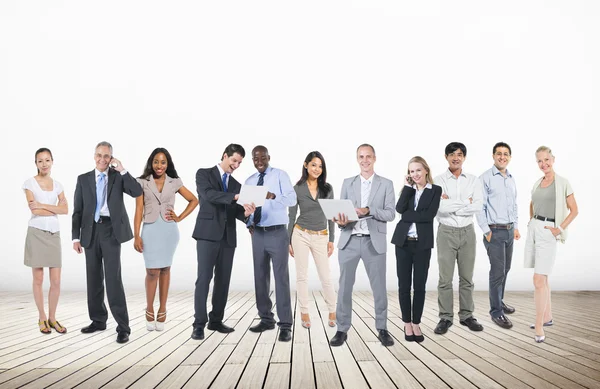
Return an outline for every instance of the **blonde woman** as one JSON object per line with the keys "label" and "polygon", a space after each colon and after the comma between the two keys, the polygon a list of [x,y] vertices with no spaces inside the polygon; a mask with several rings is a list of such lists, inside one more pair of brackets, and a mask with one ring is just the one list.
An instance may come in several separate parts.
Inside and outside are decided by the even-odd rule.
{"label": "blonde woman", "polygon": [[[39,148],[35,154],[35,162],[38,174],[26,180],[23,186],[28,204],[31,212],[25,244],[24,264],[32,268],[33,282],[33,293],[39,316],[39,331],[44,334],[49,334],[53,327],[59,334],[65,334],[68,330],[56,320],[56,313],[60,292],[62,257],[58,214],[68,214],[68,207],[62,185],[51,177],[53,158],[51,151],[46,148]],[[43,285],[44,271],[45,267],[49,268],[50,284],[48,299],[49,309],[48,316],[46,316],[44,304]]]}
{"label": "blonde woman", "polygon": [[[433,222],[439,208],[442,194],[442,187],[433,184],[433,180],[430,169],[426,161],[422,157],[416,156],[409,161],[407,174],[404,179],[404,185],[395,209],[402,217],[398,223],[391,241],[396,247],[396,257],[399,292],[399,299],[405,330],[405,341],[424,342],[424,337],[420,328],[420,324],[425,302],[425,289],[428,273],[432,249],[434,245]],[[413,289],[413,296],[411,302],[411,285]]]}
{"label": "blonde woman", "polygon": [[538,166],[543,173],[543,177],[537,180],[532,190],[532,198],[530,204],[530,216],[525,251],[525,268],[534,268],[533,282],[535,287],[534,296],[536,311],[536,321],[532,326],[535,330],[534,340],[539,343],[545,342],[544,326],[549,326],[553,324],[550,290],[548,278],[552,271],[555,262],[557,241],[566,242],[568,227],[578,214],[578,209],[573,191],[567,179],[555,173],[553,166],[555,159],[550,148],[541,145],[536,152],[536,158]]}

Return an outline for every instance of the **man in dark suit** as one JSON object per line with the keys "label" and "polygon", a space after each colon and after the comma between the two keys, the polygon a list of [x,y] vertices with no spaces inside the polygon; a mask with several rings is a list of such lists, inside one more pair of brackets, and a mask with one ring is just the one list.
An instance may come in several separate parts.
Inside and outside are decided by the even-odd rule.
{"label": "man in dark suit", "polygon": [[[197,191],[200,199],[200,206],[194,231],[192,236],[197,242],[197,257],[198,265],[194,299],[195,311],[195,318],[191,338],[197,340],[204,339],[204,328],[208,322],[208,329],[224,333],[234,332],[233,328],[226,326],[223,322],[224,312],[227,301],[234,254],[237,243],[235,218],[245,222],[255,209],[254,205],[246,205],[242,206],[236,203],[241,187],[240,183],[231,177],[231,173],[239,167],[245,155],[243,147],[237,144],[230,144],[225,149],[220,163],[210,168],[202,168],[197,171],[196,178]],[[214,272],[215,277],[212,296],[212,311],[207,316],[207,300],[210,283]]]}
{"label": "man in dark suit", "polygon": [[96,165],[95,169],[78,177],[76,186],[72,219],[72,230],[73,248],[78,253],[82,253],[85,248],[88,310],[92,324],[81,329],[84,334],[106,329],[108,314],[104,301],[104,278],[106,278],[106,286],[109,306],[117,325],[117,343],[126,343],[129,339],[130,329],[124,289],[122,284],[120,255],[121,251],[121,244],[133,238],[132,232],[123,199],[123,192],[135,198],[142,195],[142,188],[137,182],[124,168],[120,161],[112,156],[112,145],[107,142],[100,142],[96,147],[94,158]]}

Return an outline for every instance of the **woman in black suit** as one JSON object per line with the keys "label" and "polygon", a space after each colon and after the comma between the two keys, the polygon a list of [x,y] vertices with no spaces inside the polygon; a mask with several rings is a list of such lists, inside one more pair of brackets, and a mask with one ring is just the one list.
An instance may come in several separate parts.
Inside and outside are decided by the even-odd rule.
{"label": "woman in black suit", "polygon": [[[434,247],[433,228],[433,221],[439,208],[442,191],[441,187],[433,184],[433,180],[429,166],[422,157],[416,156],[409,161],[408,168],[408,174],[405,178],[405,183],[396,206],[396,210],[402,217],[397,225],[391,242],[396,245],[396,255],[400,305],[402,313],[402,319],[405,324],[405,340],[421,342],[425,339],[419,327],[423,310],[425,298],[425,290],[432,248]],[[410,292],[412,279],[414,279],[414,289],[412,305]]]}

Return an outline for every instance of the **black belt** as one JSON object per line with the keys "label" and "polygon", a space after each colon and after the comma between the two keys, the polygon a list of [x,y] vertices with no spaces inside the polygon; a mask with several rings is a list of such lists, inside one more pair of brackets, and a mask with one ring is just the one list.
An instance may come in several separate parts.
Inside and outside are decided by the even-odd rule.
{"label": "black belt", "polygon": [[504,229],[509,230],[513,228],[513,223],[510,223],[506,224],[490,224],[489,227],[495,229]]}
{"label": "black belt", "polygon": [[407,239],[409,241],[418,241],[418,237],[414,237],[408,236]]}
{"label": "black belt", "polygon": [[358,233],[356,234],[352,234],[352,236],[357,237],[370,237],[370,234],[366,234]]}
{"label": "black belt", "polygon": [[286,225],[276,225],[272,226],[264,226],[266,227],[260,226],[254,226],[255,231],[256,230],[267,231],[277,230],[282,228],[286,228]]}
{"label": "black belt", "polygon": [[534,215],[534,218],[539,220],[544,221],[555,222],[555,219],[553,218],[549,218],[537,215]]}
{"label": "black belt", "polygon": [[109,216],[100,216],[98,221],[96,223],[100,224],[110,222],[111,220]]}

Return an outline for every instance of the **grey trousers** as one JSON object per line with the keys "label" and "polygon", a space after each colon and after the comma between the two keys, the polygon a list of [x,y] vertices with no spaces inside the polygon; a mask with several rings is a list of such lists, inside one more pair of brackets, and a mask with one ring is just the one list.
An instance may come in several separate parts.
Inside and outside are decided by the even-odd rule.
{"label": "grey trousers", "polygon": [[360,260],[362,258],[370,283],[374,298],[375,308],[375,322],[377,330],[387,329],[387,304],[388,306],[386,287],[386,254],[380,254],[376,252],[372,244],[370,237],[360,237],[352,236],[344,249],[340,250],[338,255],[340,270],[340,275],[338,297],[336,313],[337,319],[337,331],[346,332],[351,328],[352,304],[352,298],[353,286],[355,282],[356,270]]}
{"label": "grey trousers", "polygon": [[473,224],[465,227],[453,227],[440,224],[437,233],[437,248],[439,271],[438,296],[439,318],[453,321],[453,279],[455,264],[458,264],[459,284],[459,317],[461,321],[473,316],[474,307],[473,296],[473,275],[476,252],[476,239]]}
{"label": "grey trousers", "polygon": [[492,234],[490,242],[484,237],[484,245],[487,251],[490,263],[489,282],[490,317],[496,318],[503,315],[502,305],[507,277],[511,267],[514,241],[514,229],[501,229],[491,228]]}
{"label": "grey trousers", "polygon": [[257,310],[262,322],[268,324],[274,324],[275,322],[272,310],[273,305],[270,296],[271,260],[273,264],[273,274],[275,282],[276,309],[279,320],[278,324],[281,329],[291,329],[293,322],[291,303],[289,275],[289,236],[285,227],[274,230],[265,231],[259,228],[255,228],[252,237],[255,289]]}

